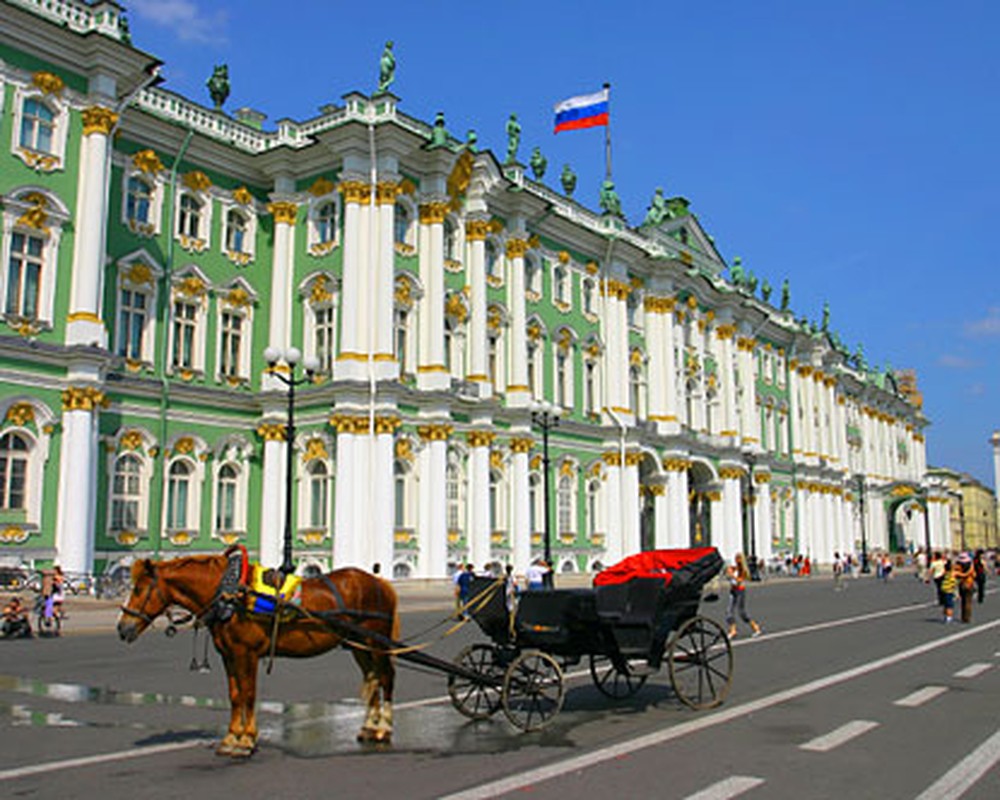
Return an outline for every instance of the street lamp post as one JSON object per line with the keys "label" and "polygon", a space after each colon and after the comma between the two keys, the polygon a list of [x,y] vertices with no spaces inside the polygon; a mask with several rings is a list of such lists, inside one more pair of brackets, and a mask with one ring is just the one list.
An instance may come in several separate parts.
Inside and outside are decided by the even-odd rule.
{"label": "street lamp post", "polygon": [[751,577],[754,581],[759,579],[759,566],[757,560],[755,526],[755,513],[754,475],[755,457],[752,452],[747,452],[745,456],[748,467],[748,490],[747,494],[748,536],[748,554],[751,567]]}
{"label": "street lamp post", "polygon": [[861,533],[861,572],[867,575],[870,571],[867,552],[865,517],[865,480],[864,475],[859,473],[855,478],[858,492],[858,501],[859,517]]}
{"label": "street lamp post", "polygon": [[543,461],[544,559],[548,568],[545,574],[545,580],[547,588],[552,588],[554,584],[551,543],[550,467],[549,450],[549,432],[558,425],[562,409],[546,401],[535,404],[532,408],[532,423],[542,431],[543,449]]}
{"label": "street lamp post", "polygon": [[[293,347],[285,352],[272,346],[265,349],[264,356],[269,368],[269,373],[288,387],[287,400],[286,443],[285,512],[283,551],[283,560],[279,570],[286,576],[295,571],[293,560],[292,509],[293,475],[294,462],[293,449],[295,431],[294,414],[296,386],[312,382],[313,377],[319,365],[315,358],[307,358],[303,364],[305,372],[303,377],[296,378],[295,370],[302,356],[300,351]],[[284,361],[287,366],[287,375],[276,369],[280,361]]]}

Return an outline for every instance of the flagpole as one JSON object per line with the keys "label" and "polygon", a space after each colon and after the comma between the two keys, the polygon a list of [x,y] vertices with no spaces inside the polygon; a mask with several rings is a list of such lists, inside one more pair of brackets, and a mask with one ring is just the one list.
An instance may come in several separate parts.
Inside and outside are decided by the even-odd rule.
{"label": "flagpole", "polygon": [[606,172],[606,180],[611,181],[612,177],[611,147],[610,124],[610,83],[605,82],[603,86],[608,93],[608,122],[605,128],[605,150]]}

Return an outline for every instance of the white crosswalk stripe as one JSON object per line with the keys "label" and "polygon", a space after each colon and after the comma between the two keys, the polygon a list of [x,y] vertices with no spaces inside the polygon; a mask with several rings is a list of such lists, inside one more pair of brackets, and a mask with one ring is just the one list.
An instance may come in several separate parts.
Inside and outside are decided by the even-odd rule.
{"label": "white crosswalk stripe", "polygon": [[763,779],[750,776],[732,776],[705,789],[687,797],[686,800],[730,800],[764,783]]}
{"label": "white crosswalk stripe", "polygon": [[916,800],[957,800],[984,775],[1000,761],[1000,729],[922,793]]}
{"label": "white crosswalk stripe", "polygon": [[954,673],[954,677],[961,678],[972,678],[976,677],[992,668],[992,664],[984,662],[977,662]]}
{"label": "white crosswalk stripe", "polygon": [[879,726],[880,723],[866,720],[854,720],[822,736],[816,738],[804,744],[800,745],[800,749],[816,752],[827,752]]}
{"label": "white crosswalk stripe", "polygon": [[936,698],[948,691],[947,687],[937,686],[927,686],[895,701],[894,705],[905,707],[917,707]]}

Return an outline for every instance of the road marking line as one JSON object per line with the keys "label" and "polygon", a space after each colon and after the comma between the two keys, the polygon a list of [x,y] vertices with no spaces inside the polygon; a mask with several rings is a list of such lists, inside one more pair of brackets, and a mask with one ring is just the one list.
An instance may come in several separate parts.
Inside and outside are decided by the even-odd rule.
{"label": "road marking line", "polygon": [[732,776],[690,796],[685,800],[730,800],[764,783],[764,779],[748,776]]}
{"label": "road marking line", "polygon": [[1000,760],[1000,730],[999,730],[923,792],[916,800],[957,800]]}
{"label": "road marking line", "polygon": [[799,749],[815,752],[827,752],[879,726],[879,722],[864,720],[854,720],[826,734],[801,745]]}
{"label": "road marking line", "polygon": [[904,697],[894,701],[894,705],[905,707],[917,707],[935,698],[948,691],[947,687],[937,686],[929,686],[916,691]]}
{"label": "road marking line", "polygon": [[984,662],[978,662],[954,673],[953,677],[962,678],[972,678],[976,677],[992,668],[992,664]]}
{"label": "road marking line", "polygon": [[211,743],[209,739],[197,739],[188,741],[142,747],[116,752],[50,762],[4,770],[0,772],[0,781],[21,778],[50,771],[80,767],[153,755],[201,746]]}
{"label": "road marking line", "polygon": [[440,800],[477,800],[494,797],[570,773],[581,771],[610,760],[708,729],[851,680],[991,630],[1000,626],[1000,619],[992,622],[933,640],[909,649],[751,701],[680,724],[577,756],[493,781],[442,797]]}

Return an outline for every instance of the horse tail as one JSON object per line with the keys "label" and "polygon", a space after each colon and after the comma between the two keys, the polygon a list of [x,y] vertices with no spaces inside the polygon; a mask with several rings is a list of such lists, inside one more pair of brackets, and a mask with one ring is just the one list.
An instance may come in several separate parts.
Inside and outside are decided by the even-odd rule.
{"label": "horse tail", "polygon": [[394,587],[386,579],[378,578],[383,597],[387,600],[388,610],[391,615],[391,638],[395,641],[399,641],[400,631],[400,619],[398,609],[398,596]]}

